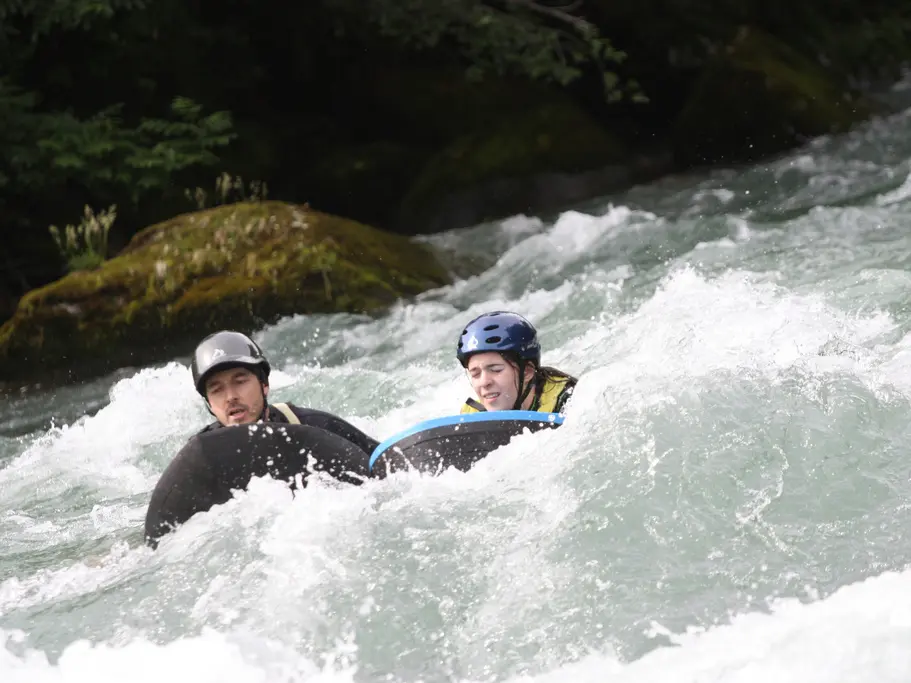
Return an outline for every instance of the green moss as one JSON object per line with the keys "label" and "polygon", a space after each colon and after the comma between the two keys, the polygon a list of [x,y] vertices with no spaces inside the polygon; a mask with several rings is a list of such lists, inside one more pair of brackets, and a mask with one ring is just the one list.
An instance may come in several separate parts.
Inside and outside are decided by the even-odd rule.
{"label": "green moss", "polygon": [[28,377],[45,370],[79,368],[84,375],[124,363],[169,358],[174,346],[216,325],[250,329],[285,315],[314,312],[371,312],[396,300],[449,282],[446,273],[430,251],[409,239],[342,218],[279,202],[234,204],[180,216],[138,233],[123,252],[94,272],[76,272],[24,296],[14,316],[0,328],[0,374],[11,379]]}
{"label": "green moss", "polygon": [[846,131],[853,125],[870,117],[870,106],[818,65],[764,33],[744,26],[728,47],[705,68],[675,126],[676,149],[682,162],[706,163],[750,161],[790,148],[809,137]]}

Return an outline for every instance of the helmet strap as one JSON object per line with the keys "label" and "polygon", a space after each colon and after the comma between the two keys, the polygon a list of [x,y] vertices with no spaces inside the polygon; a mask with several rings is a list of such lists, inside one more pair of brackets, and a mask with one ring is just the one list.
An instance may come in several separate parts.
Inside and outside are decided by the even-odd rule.
{"label": "helmet strap", "polygon": [[268,407],[269,407],[266,395],[265,387],[265,383],[261,379],[260,383],[261,387],[261,391],[263,399],[263,409],[261,419],[263,422],[267,422],[268,412]]}

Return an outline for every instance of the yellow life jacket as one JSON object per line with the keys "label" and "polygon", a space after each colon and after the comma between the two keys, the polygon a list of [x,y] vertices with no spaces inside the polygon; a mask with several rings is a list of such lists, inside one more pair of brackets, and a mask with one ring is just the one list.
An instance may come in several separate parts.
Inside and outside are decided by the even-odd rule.
{"label": "yellow life jacket", "polygon": [[[545,381],[540,391],[535,393],[535,398],[529,410],[540,412],[553,412],[558,413],[562,411],[573,390],[577,383],[576,379],[568,376],[550,378]],[[480,402],[473,398],[469,398],[462,407],[460,414],[481,412],[486,410]]]}

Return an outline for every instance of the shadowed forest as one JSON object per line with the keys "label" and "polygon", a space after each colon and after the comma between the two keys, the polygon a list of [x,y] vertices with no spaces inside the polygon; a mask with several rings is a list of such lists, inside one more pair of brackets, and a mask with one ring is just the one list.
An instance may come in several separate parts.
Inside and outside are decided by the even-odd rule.
{"label": "shadowed forest", "polygon": [[751,161],[789,148],[811,136],[843,130],[877,112],[863,91],[896,77],[911,51],[911,5],[899,1],[653,0],[625,3],[608,0],[322,0],[293,4],[198,0],[0,0],[0,212],[4,232],[0,260],[0,321],[10,318],[21,295],[78,267],[55,240],[87,210],[108,220],[100,257],[115,255],[141,228],[187,211],[251,196],[300,203],[391,231],[412,234],[462,226],[524,211],[544,211],[693,166]]}

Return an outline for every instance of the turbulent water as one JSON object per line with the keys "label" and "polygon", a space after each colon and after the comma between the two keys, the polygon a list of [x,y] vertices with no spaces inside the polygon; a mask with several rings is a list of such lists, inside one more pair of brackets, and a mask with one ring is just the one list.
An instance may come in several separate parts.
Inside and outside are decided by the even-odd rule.
{"label": "turbulent water", "polygon": [[470,387],[453,354],[464,322],[491,308],[519,310],[538,324],[546,361],[581,378],[561,429],[519,436],[467,473],[401,474],[357,488],[319,479],[293,500],[285,486],[264,478],[223,506],[194,518],[153,552],[142,544],[141,531],[150,492],[170,458],[209,417],[191,385],[186,359],[4,403],[0,433],[0,678],[4,683],[162,681],[259,683],[267,681],[581,682],[911,681],[911,250],[911,115],[911,109],[838,138],[820,138],[784,158],[750,168],[673,178],[545,219],[524,216],[430,238],[453,262],[482,271],[377,317],[343,315],[290,317],[256,335],[274,363],[273,396],[338,413],[381,440],[424,419],[457,412]]}

